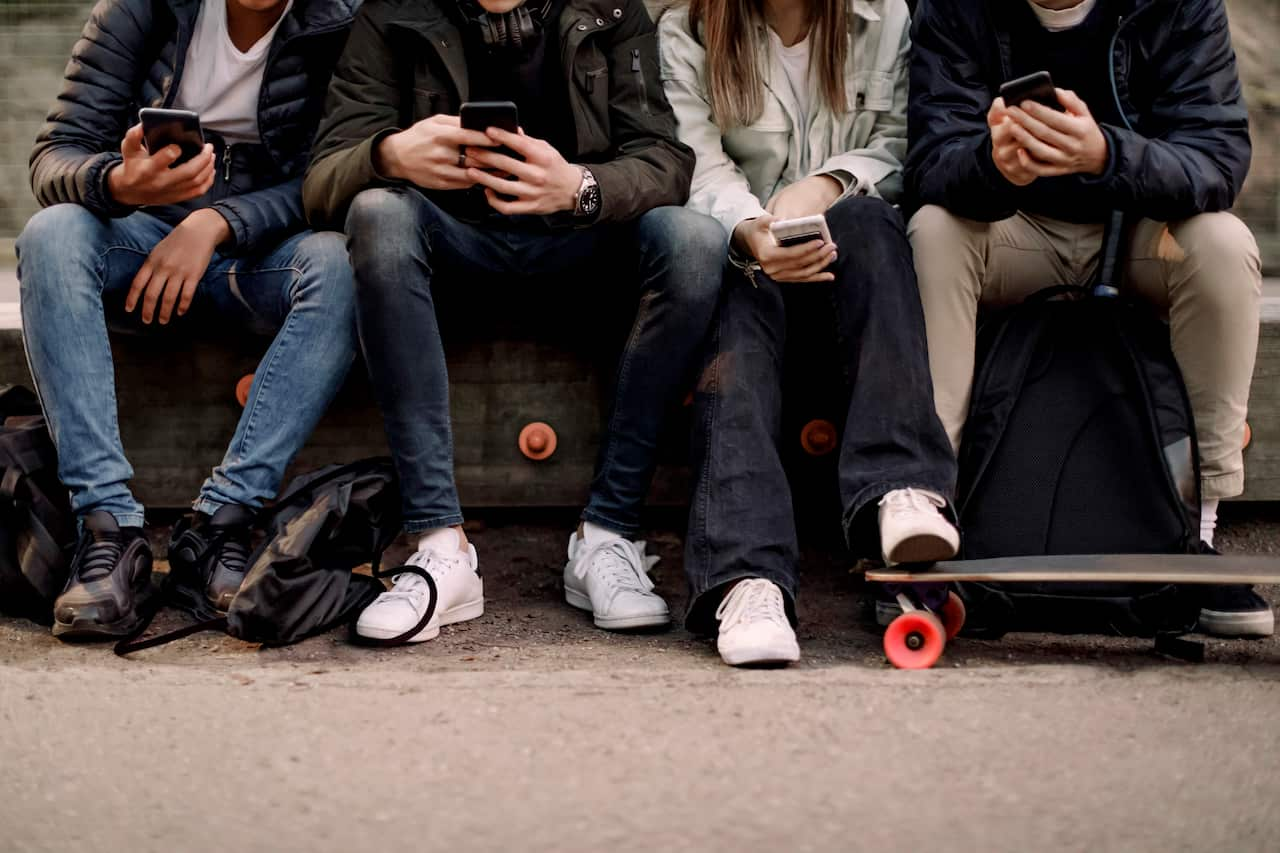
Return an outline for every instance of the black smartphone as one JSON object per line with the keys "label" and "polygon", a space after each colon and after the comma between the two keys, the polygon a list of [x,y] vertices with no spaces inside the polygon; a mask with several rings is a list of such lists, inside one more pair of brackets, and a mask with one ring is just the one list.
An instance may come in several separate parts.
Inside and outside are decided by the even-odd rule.
{"label": "black smartphone", "polygon": [[1065,111],[1057,97],[1051,74],[1045,70],[1002,83],[999,93],[1007,106],[1016,106],[1026,101],[1031,100],[1058,111]]}
{"label": "black smartphone", "polygon": [[491,127],[496,127],[514,134],[519,131],[518,111],[515,103],[508,101],[476,101],[462,103],[460,110],[461,126],[466,129],[484,132]]}
{"label": "black smartphone", "polygon": [[184,110],[145,108],[139,111],[139,118],[142,125],[145,145],[148,152],[153,154],[169,145],[178,145],[182,152],[178,159],[171,165],[176,166],[187,162],[200,154],[205,144],[198,114]]}

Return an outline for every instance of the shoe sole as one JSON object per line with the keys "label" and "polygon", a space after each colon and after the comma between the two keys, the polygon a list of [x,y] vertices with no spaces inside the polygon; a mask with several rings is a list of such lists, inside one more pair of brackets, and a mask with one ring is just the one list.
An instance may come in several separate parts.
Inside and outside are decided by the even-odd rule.
{"label": "shoe sole", "polygon": [[[441,627],[479,618],[484,612],[484,599],[480,598],[471,602],[456,606],[440,613],[440,618],[409,639],[405,640],[406,643],[418,643],[433,639],[439,635]],[[402,631],[377,628],[362,629],[357,626],[357,635],[370,639],[386,640],[399,636]]]}
{"label": "shoe sole", "polygon": [[592,613],[595,626],[603,629],[617,631],[670,626],[670,620],[669,612],[661,614],[647,614],[639,616],[623,617],[601,617],[595,614],[588,596],[574,589],[565,587],[565,599],[568,604],[578,609]]}
{"label": "shoe sole", "polygon": [[931,534],[921,534],[909,537],[899,542],[892,552],[884,555],[886,563],[890,567],[901,564],[933,563],[948,560],[956,556],[958,546],[943,537]]}
{"label": "shoe sole", "polygon": [[1238,612],[1201,609],[1197,626],[1199,632],[1214,636],[1228,638],[1244,637],[1257,638],[1267,637],[1274,634],[1274,614],[1271,610]]}
{"label": "shoe sole", "polygon": [[728,652],[720,651],[721,658],[727,664],[733,666],[781,666],[796,662],[801,658],[798,646],[792,649],[780,650],[776,648],[764,647],[755,647],[741,648]]}

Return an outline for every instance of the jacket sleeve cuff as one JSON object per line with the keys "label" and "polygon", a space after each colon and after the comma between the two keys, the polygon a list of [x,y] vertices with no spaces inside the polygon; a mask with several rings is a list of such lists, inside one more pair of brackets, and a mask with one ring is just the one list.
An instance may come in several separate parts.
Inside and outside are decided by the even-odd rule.
{"label": "jacket sleeve cuff", "polygon": [[111,217],[121,217],[129,215],[136,209],[132,206],[118,203],[111,195],[108,183],[108,176],[111,170],[122,163],[123,158],[119,153],[105,152],[96,156],[86,167],[85,179],[86,207]]}
{"label": "jacket sleeve cuff", "polygon": [[378,132],[363,144],[368,147],[362,158],[367,163],[369,176],[373,179],[364,183],[377,182],[384,185],[405,185],[406,181],[385,176],[378,170],[376,154],[378,147],[383,140],[392,135],[401,131],[399,127],[391,127]]}
{"label": "jacket sleeve cuff", "polygon": [[1107,161],[1102,173],[1098,175],[1080,175],[1080,182],[1087,186],[1107,185],[1115,175],[1116,167],[1117,137],[1112,128],[1105,125],[1100,125],[1107,145]]}
{"label": "jacket sleeve cuff", "polygon": [[231,239],[220,247],[221,251],[228,252],[243,248],[249,243],[249,237],[248,228],[246,223],[236,210],[232,199],[225,199],[210,206],[216,211],[227,221],[232,233]]}

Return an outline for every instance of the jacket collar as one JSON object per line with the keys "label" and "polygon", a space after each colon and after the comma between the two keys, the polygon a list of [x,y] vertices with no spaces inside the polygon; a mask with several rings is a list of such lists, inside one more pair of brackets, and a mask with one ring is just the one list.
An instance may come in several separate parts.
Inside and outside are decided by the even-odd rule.
{"label": "jacket collar", "polygon": [[851,7],[853,14],[869,22],[879,22],[881,17],[872,4],[874,1],[878,6],[879,0],[852,0]]}

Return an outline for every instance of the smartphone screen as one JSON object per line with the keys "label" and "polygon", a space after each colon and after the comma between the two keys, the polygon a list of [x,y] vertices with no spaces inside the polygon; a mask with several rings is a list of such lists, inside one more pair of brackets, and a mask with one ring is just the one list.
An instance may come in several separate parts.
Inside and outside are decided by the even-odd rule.
{"label": "smartphone screen", "polygon": [[139,111],[139,118],[142,125],[145,146],[148,152],[153,154],[169,145],[179,145],[182,153],[172,166],[177,166],[187,162],[200,154],[204,146],[204,140],[198,114],[190,111],[146,108]]}

